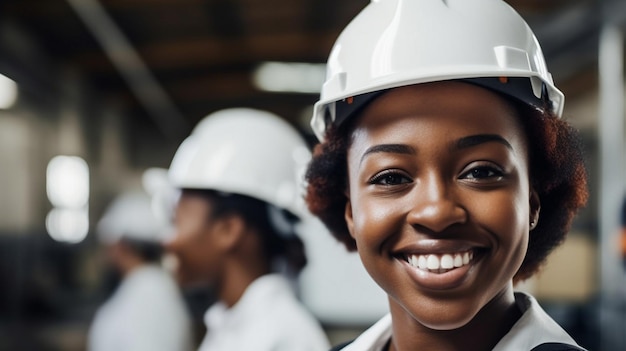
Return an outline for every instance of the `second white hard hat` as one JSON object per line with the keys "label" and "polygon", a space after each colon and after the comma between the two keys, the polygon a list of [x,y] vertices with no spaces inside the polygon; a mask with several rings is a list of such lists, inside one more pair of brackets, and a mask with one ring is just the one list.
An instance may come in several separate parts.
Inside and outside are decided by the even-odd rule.
{"label": "second white hard hat", "polygon": [[310,157],[310,152],[304,140],[296,130],[281,118],[269,112],[246,108],[233,108],[215,112],[204,118],[194,129],[189,137],[181,144],[172,161],[169,171],[169,178],[173,186],[182,189],[207,189],[253,197],[300,215],[304,209],[302,197],[304,189],[304,173]]}
{"label": "second white hard hat", "polygon": [[[342,116],[340,104],[351,105],[348,111],[358,108],[357,96],[400,86],[445,80],[490,77],[496,81],[476,82],[482,85],[495,85],[496,89],[533,105],[547,105],[549,110],[558,116],[562,114],[564,97],[554,84],[545,62],[542,51],[536,38],[527,24],[518,13],[502,0],[372,0],[370,4],[346,27],[337,40],[329,56],[327,70],[327,78],[322,88],[320,100],[316,103],[311,124],[316,136],[322,141],[327,125],[341,122]],[[514,83],[515,88],[497,85],[500,76],[502,84]]]}
{"label": "second white hard hat", "polygon": [[112,244],[124,238],[148,242],[161,243],[168,238],[171,231],[169,227],[161,220],[157,217],[153,211],[152,199],[146,192],[139,190],[133,190],[122,193],[116,197],[106,209],[104,214],[98,223],[96,229],[98,238],[101,242],[107,244]]}

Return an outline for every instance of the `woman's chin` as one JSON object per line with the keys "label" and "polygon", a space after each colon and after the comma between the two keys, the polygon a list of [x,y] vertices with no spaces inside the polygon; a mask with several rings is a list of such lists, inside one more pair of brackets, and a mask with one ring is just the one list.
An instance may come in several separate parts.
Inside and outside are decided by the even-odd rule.
{"label": "woman's chin", "polygon": [[453,307],[439,306],[439,308],[433,308],[428,314],[428,309],[420,308],[413,311],[406,310],[417,323],[431,330],[444,331],[449,331],[461,328],[469,324],[477,315],[478,311],[473,311],[469,309],[457,309]]}

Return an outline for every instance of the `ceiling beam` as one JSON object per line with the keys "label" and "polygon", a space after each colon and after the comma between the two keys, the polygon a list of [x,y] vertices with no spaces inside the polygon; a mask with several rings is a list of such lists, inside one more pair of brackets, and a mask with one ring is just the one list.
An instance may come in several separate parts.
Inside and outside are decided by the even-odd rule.
{"label": "ceiling beam", "polygon": [[[216,37],[210,38],[200,37],[165,40],[139,47],[137,51],[149,66],[156,70],[164,70],[178,68],[182,66],[190,68],[212,65],[221,66],[230,66],[245,63],[252,63],[264,60],[268,60],[296,62],[301,61],[324,62],[329,51],[337,36],[335,32],[312,34],[290,32],[277,34],[258,34],[250,33],[247,38],[240,38],[228,40]],[[72,59],[75,63],[95,71],[107,71],[109,65],[102,58],[99,52],[90,51],[77,54]]]}
{"label": "ceiling beam", "polygon": [[104,9],[97,0],[67,0],[85,25],[99,42],[106,54],[126,81],[131,90],[153,119],[164,135],[174,140],[178,140],[188,134],[189,128],[185,123],[185,119],[173,102],[154,77],[151,72],[121,31],[108,15]]}

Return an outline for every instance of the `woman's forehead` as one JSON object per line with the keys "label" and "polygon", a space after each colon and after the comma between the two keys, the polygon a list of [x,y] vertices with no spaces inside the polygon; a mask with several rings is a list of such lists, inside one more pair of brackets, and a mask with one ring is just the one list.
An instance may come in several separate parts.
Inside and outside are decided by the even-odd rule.
{"label": "woman's forehead", "polygon": [[475,134],[498,134],[509,140],[524,142],[525,136],[517,111],[509,100],[490,90],[462,82],[436,82],[392,89],[371,102],[362,112],[353,126],[352,145],[358,140],[362,142],[369,139],[371,143],[390,142],[430,137],[430,132],[442,128],[447,131],[446,137],[457,138]]}
{"label": "woman's forehead", "polygon": [[398,110],[402,111],[403,108],[412,107],[425,111],[432,109],[439,110],[442,104],[447,105],[452,104],[475,110],[484,109],[497,109],[511,113],[514,113],[513,105],[509,99],[500,94],[483,87],[461,81],[442,81],[440,82],[435,82],[411,85],[391,89],[377,97],[364,108],[361,115],[373,112],[391,114]]}
{"label": "woman's forehead", "polygon": [[182,210],[191,211],[196,211],[205,212],[212,207],[213,204],[209,197],[200,195],[199,193],[193,192],[184,191],[181,195],[178,202],[178,209]]}

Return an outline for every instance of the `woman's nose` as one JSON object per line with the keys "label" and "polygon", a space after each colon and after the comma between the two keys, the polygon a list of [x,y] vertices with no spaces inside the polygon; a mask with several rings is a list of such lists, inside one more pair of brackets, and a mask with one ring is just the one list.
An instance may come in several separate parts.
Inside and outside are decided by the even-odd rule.
{"label": "woman's nose", "polygon": [[465,223],[468,218],[468,214],[466,210],[459,202],[452,186],[449,182],[436,175],[432,175],[423,178],[413,190],[413,194],[409,200],[411,203],[411,208],[407,216],[407,220],[412,226],[421,228],[434,233],[440,233],[452,225]]}

